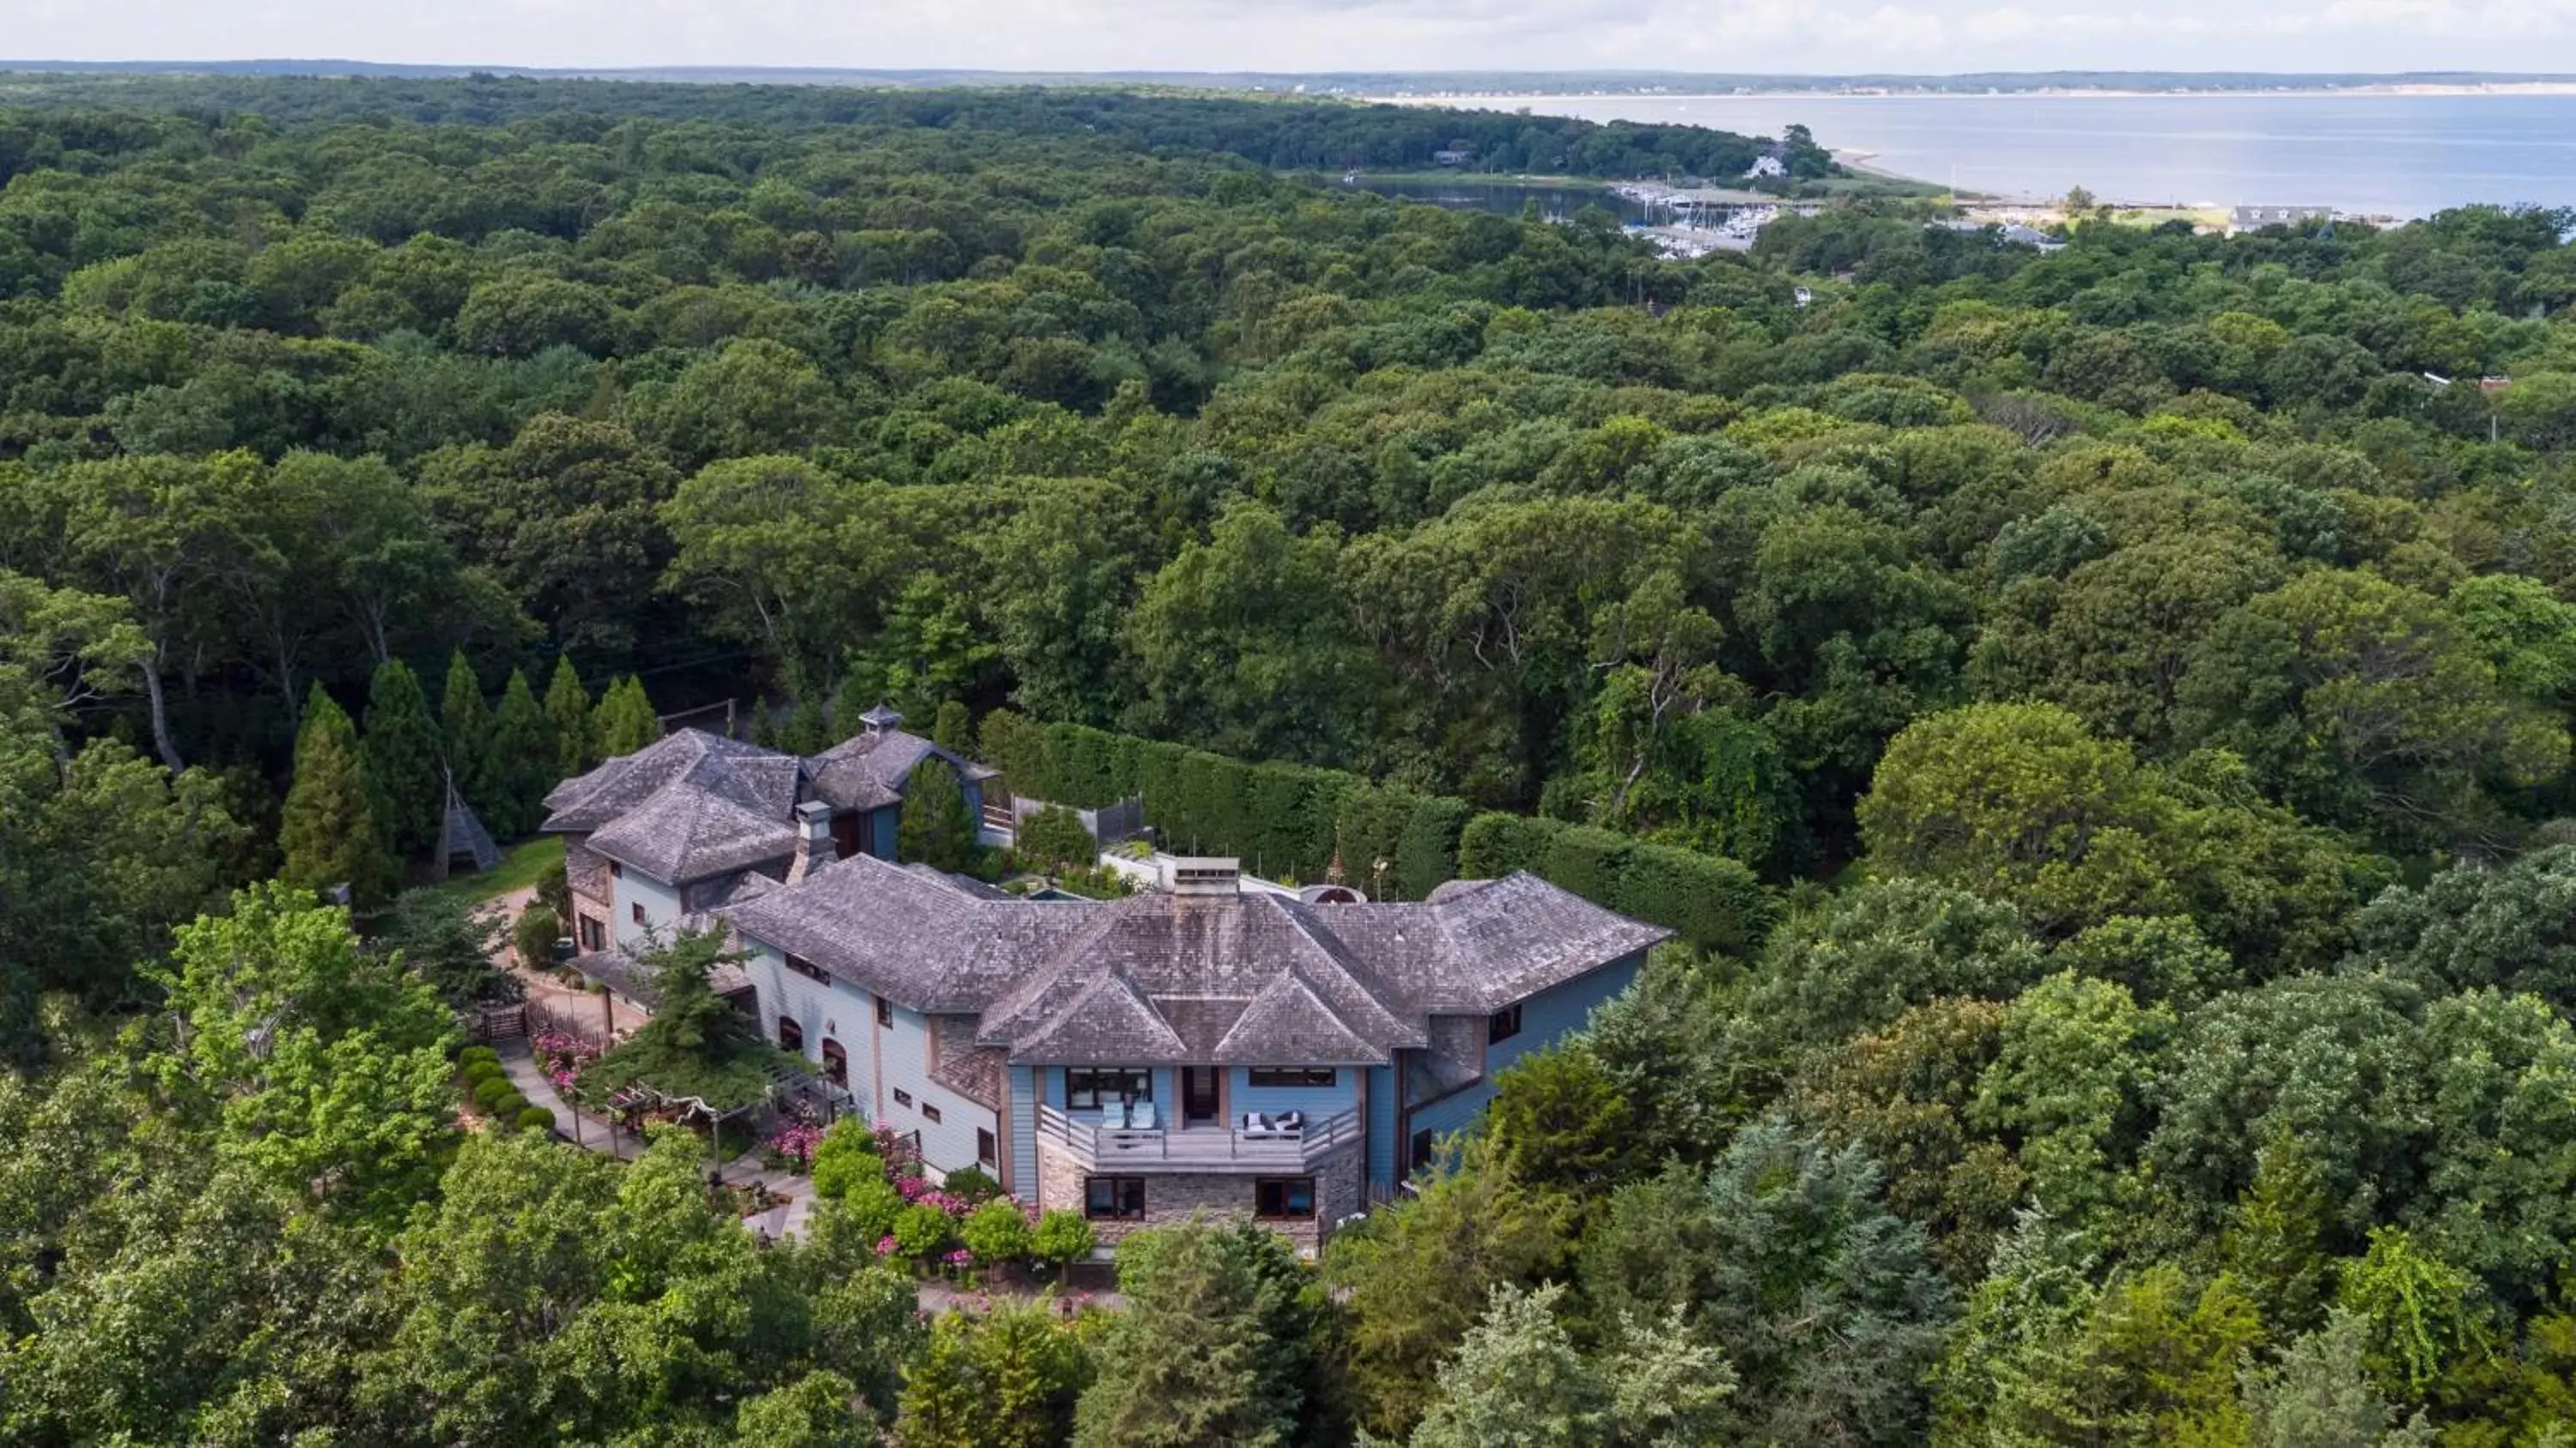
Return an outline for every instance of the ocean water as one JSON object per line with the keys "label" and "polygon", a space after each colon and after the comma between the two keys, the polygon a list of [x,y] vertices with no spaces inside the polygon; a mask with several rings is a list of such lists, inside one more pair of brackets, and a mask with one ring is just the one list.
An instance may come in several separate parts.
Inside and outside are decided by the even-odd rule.
{"label": "ocean water", "polygon": [[2080,184],[2104,199],[2132,204],[2332,206],[2351,211],[2411,218],[2470,203],[2576,205],[2576,95],[2275,94],[2271,95],[2021,96],[1496,97],[1442,102],[1610,120],[1704,125],[1751,134],[1776,135],[1789,123],[1806,124],[1828,148],[1871,153],[1869,165],[1978,192],[2053,198]]}

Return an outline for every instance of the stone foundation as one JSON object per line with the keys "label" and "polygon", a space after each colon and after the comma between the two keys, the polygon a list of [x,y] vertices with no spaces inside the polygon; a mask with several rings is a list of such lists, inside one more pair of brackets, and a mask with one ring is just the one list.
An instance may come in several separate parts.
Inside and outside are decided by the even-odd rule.
{"label": "stone foundation", "polygon": [[[1142,1170],[1088,1172],[1074,1156],[1041,1137],[1038,1143],[1037,1205],[1043,1210],[1084,1210],[1084,1179],[1091,1175],[1137,1176],[1144,1180],[1145,1215],[1139,1219],[1094,1219],[1092,1223],[1101,1249],[1111,1248],[1129,1232],[1174,1224],[1196,1217],[1252,1216],[1255,1206],[1255,1184],[1261,1176],[1250,1173],[1207,1174]],[[1364,1152],[1355,1144],[1317,1162],[1310,1173],[1315,1179],[1316,1215],[1307,1219],[1262,1221],[1308,1255],[1318,1252],[1333,1223],[1363,1209],[1364,1201]]]}

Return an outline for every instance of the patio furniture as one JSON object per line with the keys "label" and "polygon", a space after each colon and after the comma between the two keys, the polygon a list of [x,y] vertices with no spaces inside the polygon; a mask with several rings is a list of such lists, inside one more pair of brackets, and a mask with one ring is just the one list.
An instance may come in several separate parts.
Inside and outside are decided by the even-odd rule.
{"label": "patio furniture", "polygon": [[1108,1130],[1125,1130],[1128,1120],[1128,1112],[1125,1104],[1112,1102],[1105,1105],[1102,1109],[1102,1128]]}
{"label": "patio furniture", "polygon": [[1303,1111],[1291,1110],[1279,1114],[1275,1119],[1275,1125],[1282,1134],[1294,1136],[1301,1135],[1305,1124]]}
{"label": "patio furniture", "polygon": [[1151,1131],[1156,1129],[1156,1118],[1154,1106],[1150,1101],[1141,1101],[1134,1104],[1129,1111],[1129,1129],[1139,1131]]}

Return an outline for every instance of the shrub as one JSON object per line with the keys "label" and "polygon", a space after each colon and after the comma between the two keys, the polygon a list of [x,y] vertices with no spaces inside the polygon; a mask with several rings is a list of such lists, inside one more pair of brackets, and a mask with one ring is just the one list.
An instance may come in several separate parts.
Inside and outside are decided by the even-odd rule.
{"label": "shrub", "polygon": [[506,1078],[506,1070],[496,1061],[477,1061],[466,1064],[462,1069],[461,1075],[469,1092],[479,1088],[484,1082]]}
{"label": "shrub", "polygon": [[1702,948],[1744,953],[1767,937],[1774,915],[1771,898],[1751,868],[1733,859],[1667,846],[1639,844],[1628,853],[1623,869],[1606,904],[1622,912],[1673,929],[1687,941]]}
{"label": "shrub", "polygon": [[477,1064],[490,1064],[496,1068],[500,1065],[497,1054],[490,1046],[477,1044],[465,1047],[458,1054],[458,1063],[461,1068],[469,1070]]}
{"label": "shrub", "polygon": [[1040,1219],[1032,1235],[1030,1250],[1035,1257],[1056,1267],[1061,1275],[1073,1262],[1088,1256],[1096,1248],[1096,1234],[1091,1222],[1079,1213],[1066,1208],[1047,1211]]}
{"label": "shrub", "polygon": [[977,1168],[965,1168],[948,1173],[943,1181],[943,1189],[947,1194],[973,1206],[981,1206],[1002,1196],[1001,1186],[993,1177]]}
{"label": "shrub", "polygon": [[1336,846],[1347,881],[1376,898],[1402,898],[1397,859],[1404,826],[1421,797],[1408,790],[1364,784],[1343,792],[1339,800],[1336,827]]}
{"label": "shrub", "polygon": [[892,1232],[899,1254],[914,1262],[928,1262],[948,1247],[953,1235],[953,1221],[938,1206],[926,1204],[904,1207],[895,1219]]}
{"label": "shrub", "polygon": [[523,1129],[551,1132],[557,1128],[557,1118],[553,1112],[543,1107],[529,1105],[517,1113],[515,1119],[518,1126]]}
{"label": "shrub", "polygon": [[874,1137],[865,1123],[854,1117],[845,1117],[828,1128],[813,1150],[811,1173],[816,1196],[826,1199],[842,1199],[866,1181],[884,1182],[885,1165],[874,1149]]}
{"label": "shrub", "polygon": [[535,966],[550,960],[555,943],[563,934],[561,920],[553,910],[540,904],[529,908],[522,913],[513,929],[512,940],[521,962],[526,965]]}
{"label": "shrub", "polygon": [[1537,871],[1550,881],[1591,901],[1606,905],[1615,897],[1634,842],[1627,838],[1596,827],[1572,825],[1553,837]]}
{"label": "shrub", "polygon": [[1076,812],[1063,806],[1049,804],[1018,829],[1017,844],[1020,852],[1044,868],[1089,867],[1095,862],[1098,852],[1097,843]]}
{"label": "shrub", "polygon": [[880,1239],[894,1232],[897,1221],[909,1208],[900,1193],[882,1174],[852,1185],[840,1199],[853,1227],[865,1241]]}
{"label": "shrub", "polygon": [[962,1222],[960,1235],[979,1266],[996,1266],[1025,1259],[1032,1253],[1034,1235],[1024,1210],[1018,1203],[1005,1198],[996,1198],[985,1202]]}
{"label": "shrub", "polygon": [[502,1101],[515,1097],[519,1094],[506,1076],[495,1075],[484,1078],[474,1085],[472,1094],[477,1105],[487,1113],[496,1113]]}

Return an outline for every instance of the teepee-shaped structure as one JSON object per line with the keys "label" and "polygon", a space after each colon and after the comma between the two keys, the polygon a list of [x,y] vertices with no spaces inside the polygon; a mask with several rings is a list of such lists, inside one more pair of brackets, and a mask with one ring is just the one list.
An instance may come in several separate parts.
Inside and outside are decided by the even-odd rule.
{"label": "teepee-shaped structure", "polygon": [[500,853],[491,835],[456,787],[451,770],[446,777],[446,801],[436,852],[436,869],[440,878],[448,877],[461,857],[465,857],[474,873],[489,871],[499,863]]}

